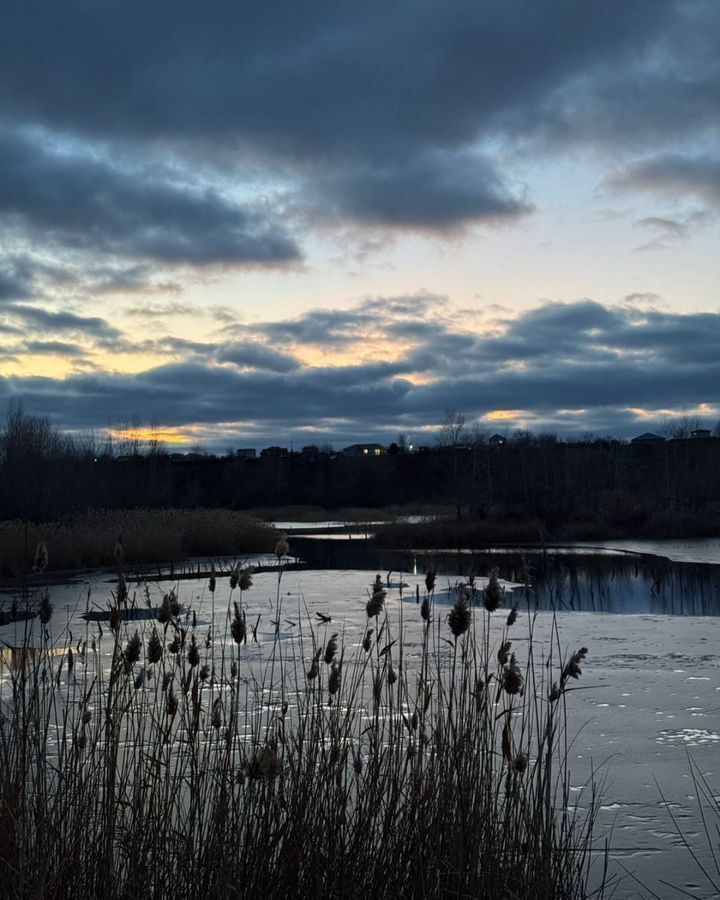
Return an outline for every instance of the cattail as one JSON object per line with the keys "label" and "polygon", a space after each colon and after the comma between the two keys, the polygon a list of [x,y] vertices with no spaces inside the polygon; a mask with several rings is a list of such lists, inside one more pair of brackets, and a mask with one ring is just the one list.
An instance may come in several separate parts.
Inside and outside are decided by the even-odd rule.
{"label": "cattail", "polygon": [[488,612],[494,612],[502,604],[504,597],[504,593],[498,581],[498,569],[493,569],[484,591],[484,606]]}
{"label": "cattail", "polygon": [[308,680],[312,680],[318,676],[319,670],[319,660],[322,655],[322,647],[316,653],[307,672],[307,676]]}
{"label": "cattail", "polygon": [[118,604],[125,603],[128,598],[128,589],[126,580],[124,574],[120,573],[118,578],[117,595],[117,600]]}
{"label": "cattail", "polygon": [[569,678],[578,679],[582,673],[582,669],[580,667],[580,663],[583,662],[588,652],[588,648],[583,647],[575,653],[573,655],[564,667],[561,678],[561,682],[565,682]]}
{"label": "cattail", "polygon": [[290,548],[287,540],[286,535],[282,534],[275,547],[275,554],[279,561],[288,554]]}
{"label": "cattail", "polygon": [[187,660],[192,669],[199,664],[200,658],[195,636],[193,633],[191,637],[190,645],[187,652]]}
{"label": "cattail", "polygon": [[122,535],[119,535],[114,547],[114,556],[117,567],[121,567],[124,559],[124,548],[122,540]]}
{"label": "cattail", "polygon": [[471,611],[469,603],[465,594],[461,593],[451,610],[448,616],[448,623],[453,635],[457,638],[467,631],[471,623]]}
{"label": "cattail", "polygon": [[156,663],[162,658],[163,650],[162,644],[156,631],[154,628],[149,639],[146,652],[147,658],[151,664]]}
{"label": "cattail", "polygon": [[428,596],[423,599],[420,610],[421,617],[425,622],[429,623],[431,616],[431,605],[430,600]]}
{"label": "cattail", "polygon": [[124,651],[124,658],[127,665],[131,667],[139,659],[142,647],[142,643],[138,632],[136,629],[133,636],[129,639]]}
{"label": "cattail", "polygon": [[49,559],[47,547],[45,541],[39,541],[35,550],[33,567],[33,571],[38,572],[45,571],[48,565]]}
{"label": "cattail", "polygon": [[432,569],[426,573],[425,578],[425,584],[427,592],[430,593],[434,590],[436,579],[436,571]]}
{"label": "cattail", "polygon": [[172,681],[172,674],[169,672],[164,672],[161,685],[161,690],[164,694],[168,689]]}
{"label": "cattail", "polygon": [[117,607],[111,607],[109,613],[109,625],[111,630],[116,634],[119,632],[120,626],[122,621],[120,612]]}
{"label": "cattail", "polygon": [[178,708],[178,700],[175,694],[172,686],[171,685],[169,691],[167,695],[166,706],[166,711],[167,715],[171,718],[175,716]]}
{"label": "cattail", "polygon": [[92,715],[91,711],[86,709],[82,714],[81,721],[83,726],[87,725],[91,721]]}
{"label": "cattail", "polygon": [[508,615],[506,625],[508,628],[512,626],[518,619],[518,605],[514,605]]}
{"label": "cattail", "polygon": [[503,641],[498,651],[497,658],[500,666],[504,666],[508,662],[512,641]]}
{"label": "cattail", "polygon": [[208,588],[211,593],[214,594],[216,587],[216,575],[215,566],[213,562],[211,565],[211,570],[208,583]]}
{"label": "cattail", "polygon": [[135,690],[139,690],[143,686],[145,679],[145,670],[141,669],[134,681],[134,686]]}
{"label": "cattail", "polygon": [[168,651],[172,654],[176,654],[180,652],[181,646],[181,642],[180,637],[177,633],[171,642],[168,646]]}
{"label": "cattail", "polygon": [[234,602],[234,615],[231,627],[231,634],[234,641],[238,645],[246,641],[246,625],[244,612],[242,612],[237,602]]}
{"label": "cattail", "polygon": [[393,664],[389,664],[387,674],[387,679],[388,685],[393,685],[397,680],[397,674],[392,665]]}
{"label": "cattail", "polygon": [[372,643],[372,636],[374,629],[372,628],[368,628],[365,637],[362,644],[362,648],[366,653],[370,651]]}
{"label": "cattail", "polygon": [[509,664],[504,668],[502,679],[503,686],[506,692],[510,695],[522,695],[523,691],[524,682],[522,674],[516,660],[514,652],[510,658]]}
{"label": "cattail", "polygon": [[332,660],[331,669],[328,681],[328,691],[330,695],[336,694],[340,688],[342,663],[336,660]]}
{"label": "cattail", "polygon": [[329,640],[324,653],[324,661],[327,665],[331,665],[336,655],[338,646],[337,641],[338,633],[334,633]]}
{"label": "cattail", "polygon": [[282,767],[281,763],[273,747],[267,745],[263,749],[253,760],[249,768],[249,777],[256,778],[273,779],[280,774]]}
{"label": "cattail", "polygon": [[557,682],[554,682],[550,691],[549,696],[549,702],[553,703],[557,701],[561,695],[561,691],[559,686]]}
{"label": "cattail", "polygon": [[72,649],[68,647],[67,660],[68,673],[72,673],[74,666],[74,658]]}
{"label": "cattail", "polygon": [[374,592],[384,589],[384,584],[380,574],[377,574],[374,581],[371,586],[371,591]]}
{"label": "cattail", "polygon": [[241,570],[239,574],[238,583],[240,590],[243,591],[247,590],[253,585],[252,574],[252,569],[248,567]]}
{"label": "cattail", "polygon": [[51,619],[53,611],[53,605],[50,600],[48,589],[46,587],[42,595],[38,611],[38,616],[42,625],[47,625]]}
{"label": "cattail", "polygon": [[77,737],[76,742],[77,746],[80,751],[85,750],[87,743],[87,739],[86,734],[83,732]]}
{"label": "cattail", "polygon": [[220,697],[217,697],[213,704],[211,718],[211,726],[217,730],[222,726],[222,702]]}
{"label": "cattail", "polygon": [[231,590],[237,589],[240,573],[240,569],[239,565],[236,565],[231,572],[229,581]]}
{"label": "cattail", "polygon": [[207,680],[210,674],[210,667],[206,662],[201,668],[199,674],[200,681],[203,682]]}
{"label": "cattail", "polygon": [[381,588],[378,590],[374,590],[369,601],[366,603],[366,613],[368,618],[377,617],[383,610],[385,598],[387,593],[385,589]]}
{"label": "cattail", "polygon": [[237,677],[239,669],[237,663],[235,659],[233,659],[230,670],[231,678],[235,679]]}
{"label": "cattail", "polygon": [[529,760],[528,755],[520,751],[515,757],[512,764],[514,771],[521,775],[527,770]]}

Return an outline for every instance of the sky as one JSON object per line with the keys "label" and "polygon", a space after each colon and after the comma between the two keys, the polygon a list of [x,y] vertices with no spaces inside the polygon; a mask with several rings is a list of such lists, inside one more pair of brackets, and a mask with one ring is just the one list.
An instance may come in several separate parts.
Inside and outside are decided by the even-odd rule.
{"label": "sky", "polygon": [[715,0],[422,0],[265,2],[177,0],[5,0],[0,38],[0,411],[14,400],[67,432],[106,431],[131,421],[153,430],[174,449],[392,441],[401,433],[415,443],[431,443],[449,409],[487,433],[528,429],[565,435],[630,436],[690,418],[709,428],[720,422],[720,4]]}

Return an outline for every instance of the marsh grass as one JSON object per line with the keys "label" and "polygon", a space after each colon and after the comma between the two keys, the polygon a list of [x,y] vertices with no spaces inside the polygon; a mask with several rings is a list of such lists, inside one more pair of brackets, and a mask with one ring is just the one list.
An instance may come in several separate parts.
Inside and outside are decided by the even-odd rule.
{"label": "marsh grass", "polygon": [[334,623],[318,624],[298,599],[298,635],[292,640],[279,628],[285,614],[279,573],[269,640],[257,644],[258,624],[246,619],[248,574],[212,582],[213,632],[181,619],[173,597],[164,605],[163,622],[123,622],[121,608],[102,638],[91,629],[53,641],[47,624],[27,623],[23,652],[0,675],[0,895],[4,898],[238,897],[409,898],[464,897],[558,900],[602,894],[602,852],[594,890],[590,881],[595,801],[591,784],[580,814],[570,797],[568,710],[586,648],[564,656],[556,632],[536,659],[535,617],[488,610],[472,585],[463,591],[450,615],[434,602],[432,582],[421,606],[409,601],[389,611],[377,580],[369,589],[364,629],[350,636]]}
{"label": "marsh grass", "polygon": [[0,521],[0,572],[10,574],[26,571],[32,563],[34,550],[42,541],[47,546],[50,568],[54,571],[101,566],[114,566],[117,562],[114,551],[119,534],[123,539],[124,562],[129,565],[185,560],[188,556],[233,555],[264,551],[272,542],[272,529],[251,516],[231,510],[187,509],[167,509],[96,510],[63,521],[35,524],[18,521]]}

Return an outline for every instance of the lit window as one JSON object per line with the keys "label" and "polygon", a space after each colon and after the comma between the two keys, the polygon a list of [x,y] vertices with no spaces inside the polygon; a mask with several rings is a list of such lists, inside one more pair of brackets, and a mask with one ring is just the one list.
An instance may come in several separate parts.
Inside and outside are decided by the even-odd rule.
{"label": "lit window", "polygon": [[363,454],[366,455],[368,455],[369,451],[368,448],[364,448],[363,450]]}
{"label": "lit window", "polygon": [[381,450],[380,448],[376,448],[374,451],[375,456],[380,456],[381,454]]}

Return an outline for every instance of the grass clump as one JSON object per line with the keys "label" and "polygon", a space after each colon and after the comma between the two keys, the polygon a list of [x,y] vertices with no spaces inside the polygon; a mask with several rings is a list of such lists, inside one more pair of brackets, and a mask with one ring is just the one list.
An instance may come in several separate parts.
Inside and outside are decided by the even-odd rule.
{"label": "grass clump", "polygon": [[37,546],[46,545],[50,568],[54,571],[118,565],[115,551],[118,535],[122,536],[123,561],[127,566],[184,560],[189,556],[233,555],[264,551],[271,542],[272,529],[255,518],[234,510],[184,509],[169,508],[93,511],[63,521],[35,524],[18,521],[0,521],[0,572],[9,575],[28,570],[33,562],[32,554]]}
{"label": "grass clump", "polygon": [[568,687],[579,676],[586,649],[562,657],[554,642],[535,665],[534,617],[517,624],[517,611],[487,610],[472,589],[462,591],[448,616],[436,605],[432,581],[422,604],[389,608],[380,582],[372,583],[357,634],[319,616],[298,618],[295,640],[285,631],[280,572],[268,636],[247,608],[248,579],[240,573],[212,584],[213,621],[192,628],[170,601],[158,622],[124,623],[119,608],[109,631],[51,639],[49,620],[29,624],[23,652],[0,675],[0,894],[5,898],[237,897],[518,898],[542,900],[589,897],[594,801],[585,819],[571,811],[567,748]]}

